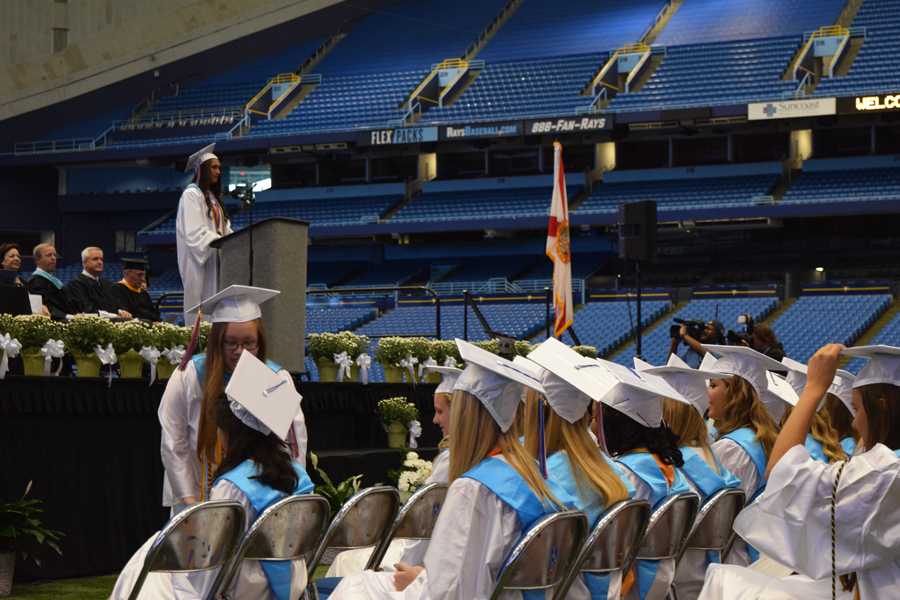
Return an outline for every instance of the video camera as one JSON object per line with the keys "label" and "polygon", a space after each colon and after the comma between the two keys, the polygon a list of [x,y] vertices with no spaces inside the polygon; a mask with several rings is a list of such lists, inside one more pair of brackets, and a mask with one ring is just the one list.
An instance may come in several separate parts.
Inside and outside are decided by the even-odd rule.
{"label": "video camera", "polygon": [[670,326],[670,337],[674,339],[678,339],[681,337],[680,332],[681,325],[687,327],[687,335],[695,339],[700,339],[706,327],[706,323],[704,321],[694,320],[686,320],[678,318],[674,318],[673,320],[676,324]]}
{"label": "video camera", "polygon": [[751,315],[747,314],[740,314],[737,319],[737,323],[744,326],[744,332],[737,332],[733,330],[728,330],[726,336],[727,343],[731,345],[741,345],[752,346],[752,339],[754,327],[754,321]]}
{"label": "video camera", "polygon": [[235,185],[234,189],[229,192],[232,197],[239,200],[242,208],[249,208],[255,201],[253,185],[249,183],[241,183]]}

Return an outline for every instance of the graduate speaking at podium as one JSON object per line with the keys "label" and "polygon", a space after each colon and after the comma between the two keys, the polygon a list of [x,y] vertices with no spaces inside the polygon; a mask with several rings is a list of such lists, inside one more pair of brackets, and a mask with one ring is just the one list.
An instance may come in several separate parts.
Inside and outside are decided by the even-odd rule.
{"label": "graduate speaking at podium", "polygon": [[[185,358],[169,380],[163,394],[158,413],[161,429],[161,457],[165,472],[162,505],[172,507],[173,514],[194,503],[208,499],[214,472],[221,461],[222,451],[217,442],[214,408],[237,365],[242,353],[246,351],[262,361],[293,390],[294,384],[290,374],[267,358],[267,345],[261,317],[260,304],[280,294],[277,290],[238,285],[232,285],[189,310],[196,316],[201,312],[212,322],[205,353]],[[294,461],[304,467],[307,442],[307,432],[302,409],[298,407],[284,441]]]}
{"label": "graduate speaking at podium", "polygon": [[185,172],[193,172],[193,181],[184,190],[179,201],[176,220],[176,246],[179,270],[184,289],[185,322],[188,326],[193,325],[196,316],[186,309],[197,305],[204,299],[211,297],[217,290],[218,264],[216,250],[210,247],[210,243],[233,232],[221,200],[222,190],[220,161],[213,152],[215,144],[211,144],[188,157]]}

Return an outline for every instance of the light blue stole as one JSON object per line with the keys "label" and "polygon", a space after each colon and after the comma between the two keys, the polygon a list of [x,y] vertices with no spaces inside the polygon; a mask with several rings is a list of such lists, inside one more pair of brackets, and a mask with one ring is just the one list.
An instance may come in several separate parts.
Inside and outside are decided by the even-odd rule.
{"label": "light blue stole", "polygon": [[814,438],[809,434],[807,434],[804,444],[804,446],[807,450],[812,458],[825,463],[829,463],[829,460],[825,454],[823,444]]}
{"label": "light blue stole", "polygon": [[[258,473],[257,465],[252,461],[248,459],[218,478],[216,482],[223,479],[232,483],[245,494],[259,517],[266,508],[287,496],[284,492],[268,487],[254,478]],[[278,600],[291,600],[292,566],[290,561],[260,561],[259,563],[267,579],[270,588]],[[313,490],[314,486],[305,470],[298,463],[292,463],[298,478],[298,483],[292,495],[310,494]]]}
{"label": "light blue stole", "polygon": [[[766,484],[766,467],[767,461],[762,444],[756,438],[756,433],[748,427],[744,427],[727,434],[723,437],[731,440],[738,444],[749,456],[757,471],[757,486],[746,502],[747,506],[751,503],[765,490]],[[746,546],[751,562],[755,562],[759,557],[759,552],[748,543]]]}
{"label": "light blue stole", "polygon": [[39,276],[47,280],[53,284],[57,289],[62,289],[63,285],[62,281],[52,274],[48,272],[44,271],[40,269],[36,269],[31,276]]}
{"label": "light blue stole", "polygon": [[849,436],[842,439],[840,443],[843,449],[849,458],[853,455],[856,449],[857,443],[853,437]]}
{"label": "light blue stole", "polygon": [[[206,353],[193,356],[191,359],[195,367],[199,381],[202,385],[205,378]],[[277,373],[283,369],[282,367],[273,361],[266,359],[266,364],[272,371]],[[230,378],[231,374],[226,372],[225,375],[225,381],[228,382]]]}
{"label": "light blue stole", "polygon": [[[681,493],[692,491],[679,469],[675,469],[675,478],[671,487],[652,454],[648,452],[636,452],[617,457],[616,461],[630,471],[651,489],[649,501],[654,511],[666,498]],[[636,565],[636,583],[641,600],[645,599],[653,584],[656,579],[660,561],[650,560],[637,560]]]}

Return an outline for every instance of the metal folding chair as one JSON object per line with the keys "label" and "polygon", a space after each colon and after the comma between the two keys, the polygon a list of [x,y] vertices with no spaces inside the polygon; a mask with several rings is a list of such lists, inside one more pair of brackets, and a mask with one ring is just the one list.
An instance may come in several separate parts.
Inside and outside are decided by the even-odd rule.
{"label": "metal folding chair", "polygon": [[400,538],[419,540],[429,539],[431,535],[447,493],[448,485],[440,483],[431,483],[417,490],[402,507],[387,533],[373,551],[365,567],[368,570],[379,570],[382,561],[393,539]]}
{"label": "metal folding chair", "polygon": [[571,568],[555,593],[554,600],[564,600],[574,582],[583,572],[601,575],[627,570],[634,558],[647,527],[651,512],[651,506],[646,500],[622,500],[608,509],[593,528],[572,564]]}
{"label": "metal folding chair", "polygon": [[586,516],[581,511],[563,511],[546,516],[533,525],[513,549],[508,560],[500,573],[490,600],[497,600],[504,591],[551,590],[562,583],[572,564],[587,533],[588,525]]}
{"label": "metal folding chair", "polygon": [[[400,503],[398,491],[394,487],[378,486],[361,490],[346,502],[330,524],[311,561],[307,563],[308,578],[311,584],[314,573],[326,551],[330,548],[344,550],[367,547],[373,547],[382,540],[396,517]],[[307,585],[308,594],[315,599],[319,597],[319,586],[331,586],[337,584],[337,578],[324,578],[315,585]]]}
{"label": "metal folding chair", "polygon": [[[711,496],[701,508],[695,520],[686,542],[683,546],[677,558],[676,567],[687,550],[717,551],[723,561],[730,550],[736,535],[733,530],[734,520],[743,508],[745,503],[745,493],[739,489],[723,489]],[[673,583],[670,593],[673,599],[677,600],[677,594]]]}
{"label": "metal folding chair", "polygon": [[[245,560],[268,561],[311,560],[325,532],[330,515],[330,505],[326,499],[317,495],[288,496],[270,506],[257,518],[244,535],[227,567],[221,570],[213,586],[212,593],[216,598],[229,598],[230,589]],[[305,588],[305,582],[299,589]]]}
{"label": "metal folding chair", "polygon": [[[174,516],[158,535],[149,549],[138,577],[129,595],[129,600],[137,600],[148,574],[156,572],[185,573],[201,572],[224,567],[232,556],[245,527],[246,514],[240,503],[229,500],[215,500],[197,504]],[[213,598],[211,588],[207,596],[208,600]]]}
{"label": "metal folding chair", "polygon": [[646,532],[635,558],[637,560],[664,560],[677,558],[687,540],[696,517],[699,505],[699,496],[692,492],[685,492],[667,498],[659,508],[652,513]]}

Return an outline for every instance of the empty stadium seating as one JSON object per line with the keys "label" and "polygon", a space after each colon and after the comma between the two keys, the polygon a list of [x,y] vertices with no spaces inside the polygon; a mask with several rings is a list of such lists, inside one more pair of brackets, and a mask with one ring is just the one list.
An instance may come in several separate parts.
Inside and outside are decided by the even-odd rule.
{"label": "empty stadium seating", "polygon": [[625,44],[637,42],[646,29],[650,26],[663,6],[663,0],[644,0],[609,2],[597,2],[593,0],[567,0],[564,6],[548,0],[524,0],[513,15],[479,54],[478,58],[491,62],[529,58],[541,58],[613,50]]}
{"label": "empty stadium seating", "polygon": [[610,103],[610,109],[618,111],[639,111],[678,107],[732,105],[762,100],[779,99],[786,93],[792,93],[797,86],[797,82],[781,80],[781,76],[801,42],[800,36],[778,38],[669,46],[661,64],[639,91],[615,96]]}
{"label": "empty stadium seating", "polygon": [[773,329],[781,342],[787,355],[797,360],[805,363],[814,352],[827,343],[836,341],[850,346],[892,303],[892,296],[888,294],[858,295],[816,295],[803,295],[774,322]]}
{"label": "empty stadium seating", "polygon": [[[436,321],[434,305],[427,305],[401,305],[358,329],[357,333],[376,337],[390,335],[417,335],[434,336]],[[492,329],[519,338],[525,338],[544,325],[545,308],[543,303],[516,303],[496,302],[479,304],[480,309]],[[452,304],[442,303],[441,308],[441,333],[443,339],[464,338],[464,329],[463,306],[458,303]],[[470,310],[468,318],[468,338],[472,340],[481,340],[489,338],[474,313]]]}
{"label": "empty stadium seating", "polygon": [[900,199],[900,167],[890,168],[883,167],[849,170],[804,170],[792,183],[780,202],[787,204],[815,204],[835,202],[895,201]]}
{"label": "empty stadium seating", "polygon": [[795,33],[801,33],[814,30],[823,25],[833,25],[845,4],[844,0],[819,0],[815,2],[800,0],[783,0],[775,2],[762,0],[687,0],[681,4],[655,42],[664,45],[686,44],[780,36]]}
{"label": "empty stadium seating", "polygon": [[865,28],[865,40],[846,76],[822,79],[814,93],[818,96],[832,96],[851,95],[869,92],[893,92],[900,88],[900,73],[895,66],[896,57],[900,51],[900,0],[864,0],[852,24],[853,27]]}
{"label": "empty stadium seating", "polygon": [[[749,314],[759,322],[777,306],[779,300],[773,295],[764,297],[718,298],[708,298],[694,299],[672,315],[672,318],[707,321],[717,319],[728,329],[740,329],[736,324],[738,315]],[[642,338],[642,353],[645,360],[655,365],[660,365],[666,362],[670,346],[669,327],[672,324],[670,320],[665,320]],[[635,345],[633,341],[614,358],[615,361],[628,366],[633,366],[633,358],[635,354]]]}
{"label": "empty stadium seating", "polygon": [[374,316],[375,308],[368,306],[361,307],[345,306],[336,307],[316,305],[306,305],[306,333],[340,332],[354,329]]}
{"label": "empty stadium seating", "polygon": [[[615,301],[591,302],[576,310],[573,325],[577,336],[582,344],[593,346],[597,348],[599,356],[603,356],[615,347],[634,335],[637,327],[636,305],[633,301]],[[657,319],[671,306],[670,302],[660,300],[642,301],[641,323],[645,326]],[[563,334],[562,340],[569,343],[575,343],[570,334]]]}
{"label": "empty stadium seating", "polygon": [[[882,344],[896,346],[900,346],[900,314],[897,314],[867,343],[872,344]],[[858,373],[859,369],[865,364],[866,360],[864,359],[855,358],[848,363],[845,368],[854,373]]]}

